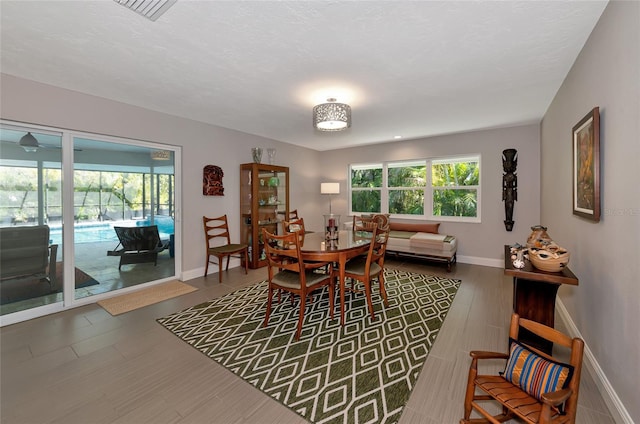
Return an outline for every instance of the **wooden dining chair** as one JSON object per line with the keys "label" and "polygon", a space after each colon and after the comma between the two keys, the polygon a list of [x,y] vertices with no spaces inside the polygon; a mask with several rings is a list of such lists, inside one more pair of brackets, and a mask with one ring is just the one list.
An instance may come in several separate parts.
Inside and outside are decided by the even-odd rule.
{"label": "wooden dining chair", "polygon": [[[378,280],[380,293],[386,308],[389,305],[384,284],[384,260],[389,233],[388,230],[380,229],[374,221],[355,228],[355,232],[364,232],[371,233],[371,241],[369,249],[366,255],[360,255],[347,262],[345,269],[345,277],[362,282],[364,286],[364,290],[371,319],[375,319],[375,315],[372,302],[372,281]],[[348,290],[357,292],[361,292],[352,286]]]}
{"label": "wooden dining chair", "polygon": [[[330,318],[333,318],[335,287],[332,264],[328,262],[305,262],[302,256],[300,239],[295,232],[282,235],[271,234],[264,227],[262,231],[268,266],[268,295],[266,312],[263,326],[267,326],[271,312],[274,290],[285,291],[300,297],[300,308],[297,328],[294,339],[299,340],[301,334],[307,297],[317,289],[328,285]],[[319,273],[313,271],[323,267],[328,267],[329,273]]]}
{"label": "wooden dining chair", "polygon": [[225,256],[227,260],[226,269],[228,272],[229,262],[231,257],[239,257],[245,269],[245,274],[248,273],[248,244],[237,244],[231,243],[226,213],[225,215],[214,218],[203,216],[203,223],[205,235],[206,247],[206,263],[204,276],[207,277],[209,263],[217,263],[210,260],[215,257],[219,267],[219,281],[221,284],[222,274],[222,263]]}
{"label": "wooden dining chair", "polygon": [[370,228],[372,223],[376,223],[378,227],[384,230],[389,230],[389,214],[371,214],[369,215],[362,215],[358,216],[354,215],[353,218],[353,223],[352,228],[355,232],[357,227],[361,227]]}
{"label": "wooden dining chair", "polygon": [[[469,352],[472,359],[469,372],[464,407],[464,417],[459,424],[482,423],[501,423],[518,417],[529,424],[575,423],[577,408],[584,343],[580,338],[572,338],[552,328],[537,322],[522,318],[518,314],[512,313],[509,335],[510,345],[509,353],[478,351]],[[569,362],[565,363],[517,339],[522,328],[540,337],[568,350]],[[478,375],[478,366],[481,360],[506,359],[506,365],[503,372],[498,375]],[[501,406],[501,414],[491,415],[480,402],[492,401]],[[477,411],[483,418],[470,418],[472,410]]]}
{"label": "wooden dining chair", "polygon": [[306,233],[306,230],[303,218],[296,218],[298,219],[286,220],[283,221],[283,227],[286,233],[296,233],[303,238]]}

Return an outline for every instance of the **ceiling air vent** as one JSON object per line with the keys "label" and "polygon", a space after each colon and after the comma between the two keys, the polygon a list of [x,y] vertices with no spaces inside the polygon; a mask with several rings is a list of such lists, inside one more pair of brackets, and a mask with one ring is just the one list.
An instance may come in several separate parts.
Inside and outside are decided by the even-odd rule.
{"label": "ceiling air vent", "polygon": [[117,3],[128,8],[152,21],[155,21],[171,7],[177,0],[113,0]]}

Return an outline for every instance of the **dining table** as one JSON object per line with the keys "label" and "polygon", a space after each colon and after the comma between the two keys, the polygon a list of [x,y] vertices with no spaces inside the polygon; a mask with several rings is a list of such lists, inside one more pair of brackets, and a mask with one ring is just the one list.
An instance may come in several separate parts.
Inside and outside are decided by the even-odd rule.
{"label": "dining table", "polygon": [[371,241],[371,233],[361,232],[356,232],[349,230],[340,230],[338,236],[338,240],[326,241],[324,232],[318,232],[306,233],[302,240],[301,252],[304,261],[332,262],[338,265],[340,292],[340,323],[344,327],[345,291],[345,270],[347,262],[351,259],[359,255],[368,251]]}

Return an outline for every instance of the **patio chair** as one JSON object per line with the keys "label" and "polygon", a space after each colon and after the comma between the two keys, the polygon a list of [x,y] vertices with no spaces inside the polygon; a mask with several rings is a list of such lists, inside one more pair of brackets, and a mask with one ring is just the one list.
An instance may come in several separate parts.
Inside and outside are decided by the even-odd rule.
{"label": "patio chair", "polygon": [[148,263],[152,262],[157,265],[157,254],[168,248],[168,243],[163,243],[160,239],[158,228],[155,224],[150,226],[124,227],[113,227],[119,239],[119,243],[114,250],[106,252],[108,256],[120,256],[119,270],[121,270],[122,265],[129,264]]}
{"label": "patio chair", "polygon": [[28,278],[39,278],[47,281],[53,291],[56,286],[56,268],[57,244],[49,244],[49,226],[45,225],[37,226],[11,227],[0,228],[0,281]]}

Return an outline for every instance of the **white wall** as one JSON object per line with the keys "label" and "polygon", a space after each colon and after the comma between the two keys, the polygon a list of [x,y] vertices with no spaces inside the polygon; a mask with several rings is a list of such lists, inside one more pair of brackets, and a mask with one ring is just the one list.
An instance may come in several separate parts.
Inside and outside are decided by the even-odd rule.
{"label": "white wall", "polygon": [[[168,115],[7,75],[0,74],[1,118],[10,120],[182,146],[183,186],[175,188],[182,191],[183,271],[190,279],[204,271],[205,260],[202,215],[217,216],[227,213],[230,222],[232,236],[239,240],[239,164],[252,161],[250,147],[277,148],[276,164],[290,167],[290,201],[293,208],[297,207],[303,211],[317,210],[319,206],[318,152],[260,137]],[[225,197],[203,196],[201,183],[203,167],[209,164],[219,165],[224,172]]]}
{"label": "white wall", "polygon": [[[541,127],[542,206],[541,222],[548,226],[551,237],[571,252],[570,266],[579,279],[579,287],[561,287],[559,295],[569,314],[613,388],[635,422],[640,422],[640,401],[638,386],[640,379],[640,254],[640,192],[637,176],[640,158],[640,3],[612,1],[607,7],[545,115]],[[598,224],[572,215],[572,145],[571,132],[574,125],[595,106],[600,106],[601,132],[602,218]]]}
{"label": "white wall", "polygon": [[[443,221],[439,232],[454,235],[458,238],[458,261],[503,267],[504,244],[525,243],[533,225],[539,224],[540,175],[539,168],[539,126],[535,124],[434,137],[322,152],[320,156],[322,163],[320,170],[323,181],[340,181],[342,193],[333,199],[333,212],[346,216],[348,212],[347,182],[349,164],[391,160],[397,160],[481,153],[481,223],[456,223]],[[504,225],[505,213],[502,198],[502,151],[508,148],[518,149],[518,199],[514,208],[514,227],[512,232],[507,232]]]}

